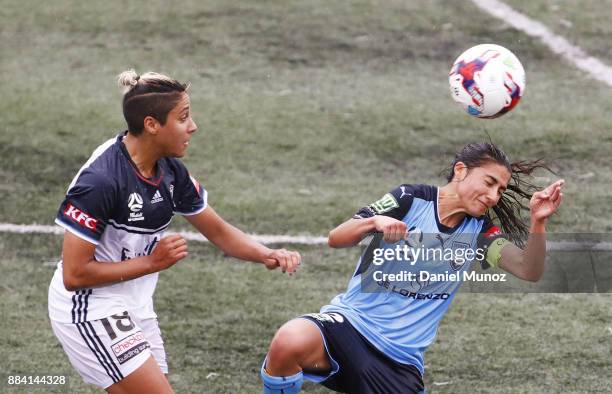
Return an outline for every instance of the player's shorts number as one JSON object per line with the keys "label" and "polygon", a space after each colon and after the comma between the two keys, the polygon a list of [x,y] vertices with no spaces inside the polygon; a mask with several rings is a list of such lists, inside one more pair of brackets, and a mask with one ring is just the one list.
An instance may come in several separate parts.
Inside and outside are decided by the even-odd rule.
{"label": "player's shorts number", "polygon": [[[114,320],[114,324],[119,331],[124,332],[128,332],[135,328],[135,327],[127,311],[125,311],[121,314],[112,315],[109,317]],[[117,335],[113,329],[111,321],[109,321],[109,318],[102,318],[101,321],[106,331],[111,339],[112,340],[116,339]]]}

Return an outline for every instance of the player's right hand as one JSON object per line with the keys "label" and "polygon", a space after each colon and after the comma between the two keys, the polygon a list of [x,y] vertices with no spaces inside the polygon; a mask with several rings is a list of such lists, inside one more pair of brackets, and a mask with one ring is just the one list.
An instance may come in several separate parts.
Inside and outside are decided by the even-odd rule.
{"label": "player's right hand", "polygon": [[283,273],[288,273],[291,275],[296,272],[297,268],[301,263],[301,255],[296,251],[289,251],[285,249],[274,249],[276,250],[271,250],[269,254],[265,256],[263,262],[267,269],[272,270],[280,267]]}
{"label": "player's right hand", "polygon": [[182,236],[175,234],[162,238],[157,245],[149,257],[152,267],[153,272],[161,271],[170,267],[180,260],[187,256],[187,242]]}
{"label": "player's right hand", "polygon": [[406,223],[390,217],[381,215],[377,215],[375,218],[375,228],[377,232],[383,233],[383,240],[387,243],[395,243],[401,240],[406,238],[407,234],[407,227]]}

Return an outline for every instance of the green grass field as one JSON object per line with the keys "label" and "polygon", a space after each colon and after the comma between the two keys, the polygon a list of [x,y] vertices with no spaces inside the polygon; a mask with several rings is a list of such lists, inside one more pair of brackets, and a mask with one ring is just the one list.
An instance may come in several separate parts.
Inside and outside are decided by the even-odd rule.
{"label": "green grass field", "polygon": [[607,38],[612,34],[612,27],[606,22],[612,7],[612,0],[584,0],[579,2],[568,0],[533,1],[525,0],[510,0],[506,2],[519,11],[540,21],[556,33],[564,36],[574,44],[580,46],[591,55],[599,58],[608,65],[612,60],[612,45]]}
{"label": "green grass field", "polygon": [[[190,82],[194,118],[199,127],[184,162],[208,190],[211,205],[228,221],[253,233],[324,235],[358,209],[402,182],[443,184],[440,172],[450,164],[454,151],[469,141],[485,139],[487,133],[515,159],[543,157],[567,183],[563,208],[550,222],[550,231],[607,233],[612,230],[608,204],[611,198],[612,91],[552,54],[544,45],[488,16],[466,1],[416,1],[286,2],[188,1],[173,5],[166,2],[80,2],[63,0],[51,3],[9,0],[0,5],[0,164],[0,222],[51,224],[68,183],[95,147],[124,128],[114,76],[128,68],[160,71]],[[170,380],[177,392],[210,393],[259,393],[258,369],[274,331],[286,320],[303,313],[316,311],[346,286],[359,251],[297,246],[304,256],[302,271],[293,279],[227,258],[207,245],[192,243],[190,258],[161,275],[156,302],[171,368]],[[460,294],[440,327],[438,338],[427,354],[425,383],[431,393],[520,392],[532,393],[607,392],[612,385],[612,299],[611,295],[539,294]],[[79,380],[51,331],[46,313],[46,290],[54,268],[44,263],[60,259],[61,238],[53,236],[0,234],[0,333],[0,370],[4,373],[69,373],[71,392],[96,392]],[[494,121],[475,120],[461,113],[448,94],[447,77],[451,63],[465,48],[490,41],[509,47],[522,61],[527,73],[527,93],[514,112]],[[612,18],[610,2],[514,1],[508,2],[611,65],[608,21]],[[551,7],[573,26],[559,25]],[[303,392],[326,392],[307,383]],[[185,222],[178,218],[172,229],[186,228]],[[540,173],[542,183],[557,176]],[[2,385],[0,392],[21,392]]]}

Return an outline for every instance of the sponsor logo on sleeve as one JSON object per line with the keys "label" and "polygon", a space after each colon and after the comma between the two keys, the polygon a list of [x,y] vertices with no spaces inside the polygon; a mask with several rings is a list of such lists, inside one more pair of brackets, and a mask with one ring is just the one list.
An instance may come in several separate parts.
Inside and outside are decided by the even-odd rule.
{"label": "sponsor logo on sleeve", "polygon": [[89,215],[83,212],[79,209],[73,206],[72,204],[68,203],[63,213],[66,216],[83,227],[92,230],[96,230],[97,224],[97,220],[93,218]]}
{"label": "sponsor logo on sleeve", "polygon": [[399,206],[394,196],[387,192],[381,199],[370,205],[370,206],[377,214],[381,214],[390,211],[395,208],[398,208]]}
{"label": "sponsor logo on sleeve", "polygon": [[151,346],[146,339],[142,331],[138,331],[122,339],[116,343],[111,346],[112,350],[116,357],[119,363],[122,364],[135,357]]}

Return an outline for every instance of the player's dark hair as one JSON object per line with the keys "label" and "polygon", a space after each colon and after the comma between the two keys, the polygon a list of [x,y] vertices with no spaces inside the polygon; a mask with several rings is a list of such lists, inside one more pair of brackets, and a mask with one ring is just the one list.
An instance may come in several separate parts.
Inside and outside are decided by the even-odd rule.
{"label": "player's dark hair", "polygon": [[[522,248],[529,233],[529,225],[521,218],[521,211],[528,210],[528,206],[524,204],[525,198],[528,202],[538,187],[529,181],[533,172],[538,169],[545,169],[552,172],[541,160],[510,162],[507,156],[501,149],[491,142],[483,142],[479,143],[470,143],[457,152],[447,176],[447,181],[451,182],[454,177],[454,167],[456,163],[463,162],[468,169],[478,167],[488,163],[495,163],[506,167],[511,175],[507,189],[502,195],[499,201],[492,209],[495,216],[499,221],[503,232],[507,234],[513,242]],[[486,214],[492,220],[493,218],[489,209]]]}
{"label": "player's dark hair", "polygon": [[120,86],[125,88],[125,93],[123,99],[123,113],[130,133],[134,135],[140,135],[144,128],[144,121],[145,117],[150,116],[154,118],[163,126],[166,122],[168,113],[177,105],[189,85],[181,83],[176,80],[161,74],[150,72],[144,74],[140,76],[133,70],[129,70],[122,73],[118,76],[118,82]]}

